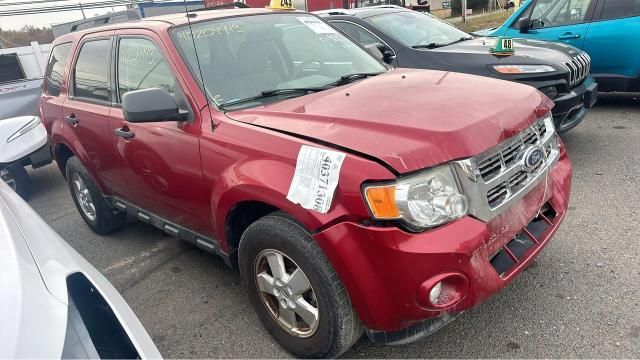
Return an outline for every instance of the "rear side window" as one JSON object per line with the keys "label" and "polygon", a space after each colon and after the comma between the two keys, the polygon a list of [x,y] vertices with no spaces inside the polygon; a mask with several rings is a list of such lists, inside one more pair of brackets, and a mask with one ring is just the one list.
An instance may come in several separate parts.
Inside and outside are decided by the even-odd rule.
{"label": "rear side window", "polygon": [[17,54],[5,54],[0,56],[0,83],[15,81],[24,79],[25,77],[24,73],[20,65],[19,60]]}
{"label": "rear side window", "polygon": [[601,15],[602,20],[630,17],[640,15],[640,0],[608,0],[604,2],[603,9]]}
{"label": "rear side window", "polygon": [[52,50],[47,66],[46,73],[45,93],[52,96],[59,96],[61,86],[63,81],[64,71],[67,63],[67,59],[71,48],[71,43],[66,43],[64,44],[56,45]]}
{"label": "rear side window", "polygon": [[173,95],[176,90],[176,80],[169,66],[159,48],[150,40],[138,38],[125,38],[120,41],[118,59],[118,87],[120,100],[126,92],[142,89],[153,88],[163,88]]}
{"label": "rear side window", "polygon": [[81,48],[74,70],[74,96],[80,98],[103,101],[109,101],[109,74],[110,40],[106,39],[87,42]]}

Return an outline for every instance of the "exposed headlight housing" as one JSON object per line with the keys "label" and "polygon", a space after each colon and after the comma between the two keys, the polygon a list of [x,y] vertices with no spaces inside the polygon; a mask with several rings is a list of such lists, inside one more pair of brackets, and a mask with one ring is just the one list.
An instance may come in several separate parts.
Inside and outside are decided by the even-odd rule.
{"label": "exposed headlight housing", "polygon": [[8,138],[5,143],[9,143],[13,141],[35,128],[42,123],[40,117],[34,116],[33,119],[24,125],[10,136]]}
{"label": "exposed headlight housing", "polygon": [[500,73],[505,74],[525,74],[544,73],[555,72],[556,70],[553,66],[549,65],[493,65],[494,70]]}
{"label": "exposed headlight housing", "polygon": [[432,169],[398,180],[391,184],[373,184],[365,186],[364,191],[365,200],[373,217],[378,220],[403,220],[411,229],[422,230],[438,226],[467,215],[468,211],[468,200],[462,193],[459,187],[454,173],[449,165],[445,165]]}

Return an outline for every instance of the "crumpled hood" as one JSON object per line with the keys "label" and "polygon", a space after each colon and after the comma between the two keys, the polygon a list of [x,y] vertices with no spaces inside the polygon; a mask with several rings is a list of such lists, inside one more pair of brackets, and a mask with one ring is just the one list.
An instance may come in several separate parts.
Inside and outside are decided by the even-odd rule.
{"label": "crumpled hood", "polygon": [[231,119],[333,144],[378,158],[400,173],[421,169],[451,160],[465,158],[481,153],[522,130],[551,109],[553,103],[532,87],[505,81],[450,72],[397,69],[381,75],[341,87],[245,110],[227,113]]}

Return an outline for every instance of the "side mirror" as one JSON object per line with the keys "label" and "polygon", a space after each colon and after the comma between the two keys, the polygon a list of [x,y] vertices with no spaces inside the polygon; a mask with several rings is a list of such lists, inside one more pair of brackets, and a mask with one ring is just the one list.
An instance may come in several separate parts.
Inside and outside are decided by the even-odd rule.
{"label": "side mirror", "polygon": [[371,46],[375,46],[382,55],[381,61],[382,60],[385,62],[390,64],[395,58],[395,55],[392,49],[388,46],[384,44],[380,43],[375,43]]}
{"label": "side mirror", "polygon": [[364,46],[368,51],[378,59],[382,61],[384,61],[384,55],[380,50],[377,43],[373,43],[375,44],[369,44]]}
{"label": "side mirror", "polygon": [[526,33],[530,30],[531,26],[531,22],[529,18],[527,17],[522,17],[517,21],[516,26],[519,30],[522,33]]}
{"label": "side mirror", "polygon": [[186,121],[186,112],[181,112],[173,96],[167,90],[160,88],[150,88],[148,89],[136,90],[125,93],[122,98],[122,108],[125,120],[132,123],[156,122],[173,121]]}

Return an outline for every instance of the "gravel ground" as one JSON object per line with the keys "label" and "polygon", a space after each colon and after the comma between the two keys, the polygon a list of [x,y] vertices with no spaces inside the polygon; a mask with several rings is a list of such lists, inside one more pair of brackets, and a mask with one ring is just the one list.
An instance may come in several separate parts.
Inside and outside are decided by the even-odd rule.
{"label": "gravel ground", "polygon": [[[564,137],[575,169],[570,212],[554,240],[528,269],[506,289],[483,304],[461,316],[436,334],[409,345],[390,347],[371,344],[366,338],[360,340],[344,357],[391,358],[431,357],[436,358],[640,358],[640,258],[638,229],[640,225],[640,94],[606,94],[584,122]],[[52,165],[32,173],[35,191],[29,202],[53,228],[108,278],[123,295],[145,326],[165,358],[265,358],[289,356],[264,330],[249,303],[237,273],[228,269],[221,260],[144,224],[133,222],[123,230],[107,237],[95,235],[85,225],[72,203],[67,187],[56,167]]]}

